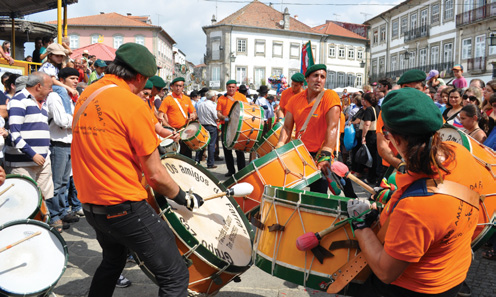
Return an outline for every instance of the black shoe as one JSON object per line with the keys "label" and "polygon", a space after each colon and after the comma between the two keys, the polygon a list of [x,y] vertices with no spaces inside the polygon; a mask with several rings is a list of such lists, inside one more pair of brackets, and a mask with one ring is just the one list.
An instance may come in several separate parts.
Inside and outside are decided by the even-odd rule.
{"label": "black shoe", "polygon": [[234,174],[229,172],[224,175],[225,177],[229,177],[233,175]]}
{"label": "black shoe", "polygon": [[121,274],[116,284],[116,287],[121,288],[125,288],[131,286],[131,284],[132,284],[130,280],[126,278],[122,275]]}
{"label": "black shoe", "polygon": [[62,222],[63,221],[67,223],[72,223],[79,222],[79,217],[75,214],[71,212],[72,213],[69,213],[65,216],[62,218]]}
{"label": "black shoe", "polygon": [[458,296],[465,297],[467,297],[471,296],[471,290],[466,281],[464,281],[458,293]]}
{"label": "black shoe", "polygon": [[211,166],[207,166],[208,169],[214,169],[218,167],[219,166],[213,165]]}
{"label": "black shoe", "polygon": [[65,230],[70,228],[70,224],[65,222],[63,222],[62,228]]}
{"label": "black shoe", "polygon": [[220,157],[215,157],[214,160],[217,161],[224,161],[224,158]]}

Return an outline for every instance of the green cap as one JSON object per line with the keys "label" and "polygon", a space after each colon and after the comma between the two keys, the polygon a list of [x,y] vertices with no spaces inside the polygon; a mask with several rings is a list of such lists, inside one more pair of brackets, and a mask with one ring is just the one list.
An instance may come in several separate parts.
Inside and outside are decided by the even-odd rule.
{"label": "green cap", "polygon": [[148,79],[143,89],[150,89],[150,90],[152,89],[154,85],[153,84],[150,80],[151,79]]}
{"label": "green cap", "polygon": [[389,92],[385,98],[381,107],[383,120],[386,126],[401,134],[410,135],[417,135],[432,134],[441,128],[443,124],[443,119],[440,111],[431,98],[424,93],[414,88],[407,87]]}
{"label": "green cap", "polygon": [[303,74],[301,73],[296,73],[291,76],[291,80],[295,82],[304,82],[305,80],[305,78]]}
{"label": "green cap", "polygon": [[236,80],[229,80],[226,82],[226,86],[230,84],[237,84]]}
{"label": "green cap", "polygon": [[174,85],[173,84],[180,81],[185,82],[185,79],[182,77],[178,77],[174,78],[170,84],[170,85]]}
{"label": "green cap", "polygon": [[324,70],[326,71],[327,69],[325,64],[315,64],[309,67],[308,67],[305,73],[305,78],[306,78],[312,73],[319,70]]}
{"label": "green cap", "polygon": [[97,59],[94,64],[95,67],[105,67],[108,65],[105,63],[106,62],[100,59]]}
{"label": "green cap", "polygon": [[152,81],[150,82],[153,83],[153,86],[159,89],[161,89],[165,87],[166,86],[166,82],[160,77],[156,75],[151,77],[150,77],[148,81]]}
{"label": "green cap", "polygon": [[399,85],[405,84],[407,83],[425,81],[427,76],[425,72],[421,70],[415,69],[411,69],[413,70],[406,71],[400,78],[397,83]]}
{"label": "green cap", "polygon": [[115,52],[116,56],[116,60],[118,60],[122,62],[140,74],[147,77],[151,77],[155,75],[157,71],[157,67],[155,58],[151,52],[145,47],[141,45],[134,43],[125,43],[119,47],[119,49]]}

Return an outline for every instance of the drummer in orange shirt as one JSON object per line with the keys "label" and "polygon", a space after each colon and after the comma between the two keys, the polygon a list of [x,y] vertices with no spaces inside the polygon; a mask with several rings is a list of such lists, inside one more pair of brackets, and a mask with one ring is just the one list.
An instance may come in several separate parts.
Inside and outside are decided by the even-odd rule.
{"label": "drummer in orange shirt", "polygon": [[291,87],[285,90],[281,93],[281,96],[279,104],[279,108],[277,111],[277,119],[281,119],[285,117],[286,109],[286,105],[291,97],[298,94],[302,91],[304,91],[303,87],[305,79],[304,75],[301,73],[296,73],[291,76]]}
{"label": "drummer in orange shirt", "polygon": [[[221,129],[225,134],[225,129],[229,120],[229,113],[231,109],[234,102],[239,101],[249,103],[245,96],[237,91],[237,82],[234,80],[229,80],[226,84],[227,91],[225,95],[219,96],[217,104],[217,115],[222,125]],[[223,142],[223,149],[226,165],[227,165],[228,173],[225,174],[226,177],[230,176],[236,173],[234,165],[234,160],[232,150],[227,149]],[[237,163],[238,171],[245,167],[246,165],[245,155],[243,151],[236,150],[236,159]]]}
{"label": "drummer in orange shirt", "polygon": [[[163,125],[169,126],[177,130],[181,129],[191,121],[196,119],[197,117],[196,111],[189,97],[183,94],[185,78],[181,77],[177,77],[171,82],[170,87],[173,93],[165,98],[164,99],[159,109],[159,110],[163,115],[164,121]],[[192,150],[180,139],[180,153],[187,157],[192,158]]]}

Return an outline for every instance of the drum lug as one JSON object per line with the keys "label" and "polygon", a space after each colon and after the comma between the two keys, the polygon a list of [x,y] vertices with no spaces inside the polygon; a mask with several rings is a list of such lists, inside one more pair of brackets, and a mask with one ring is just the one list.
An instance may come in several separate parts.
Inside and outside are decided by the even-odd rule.
{"label": "drum lug", "polygon": [[214,283],[214,284],[218,285],[222,285],[223,284],[223,280],[221,278],[218,274],[215,274],[211,276],[211,278]]}
{"label": "drum lug", "polygon": [[183,255],[183,259],[187,267],[188,268],[192,266],[193,264],[193,260],[187,257],[184,257]]}
{"label": "drum lug", "polygon": [[322,281],[319,285],[319,286],[321,289],[322,290],[326,291],[329,286],[334,282],[334,279],[331,278],[329,282]]}

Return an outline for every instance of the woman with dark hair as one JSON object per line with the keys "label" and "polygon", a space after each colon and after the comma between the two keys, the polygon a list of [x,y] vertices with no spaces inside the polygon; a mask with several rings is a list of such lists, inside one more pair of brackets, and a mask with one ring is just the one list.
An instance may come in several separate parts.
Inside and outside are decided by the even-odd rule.
{"label": "woman with dark hair", "polygon": [[455,89],[450,90],[447,106],[449,106],[443,113],[442,115],[446,122],[458,128],[462,128],[463,127],[460,121],[459,114],[463,106],[462,103],[462,96],[463,92],[462,89]]}
{"label": "woman with dark hair", "polygon": [[481,110],[482,112],[487,114],[488,115],[490,114],[493,108],[489,102],[491,97],[495,92],[496,94],[496,80],[490,80],[483,89],[483,101],[481,106]]}
{"label": "woman with dark hair", "polygon": [[481,113],[479,109],[476,105],[472,104],[468,104],[461,109],[460,115],[460,119],[464,129],[465,133],[479,142],[482,143],[486,140],[487,137],[484,131],[485,123],[485,119],[481,118]]}
{"label": "woman with dark hair", "polygon": [[[359,130],[360,124],[364,114],[365,110],[364,106],[362,104],[363,101],[361,92],[359,92],[354,95],[356,105],[358,109],[355,114],[351,118],[351,124],[353,124],[356,132],[355,137],[358,144],[361,143],[361,134]],[[360,147],[360,145],[356,145],[352,150],[350,155],[351,161],[351,170],[356,173],[357,177],[361,177],[363,169],[363,167],[358,163],[354,157],[356,153]]]}
{"label": "woman with dark hair", "polygon": [[465,279],[472,260],[471,243],[479,215],[478,206],[483,187],[494,184],[494,179],[487,170],[483,170],[467,149],[455,142],[443,142],[437,132],[443,124],[442,116],[430,98],[420,91],[410,88],[389,92],[382,106],[382,115],[385,125],[383,129],[384,135],[396,147],[406,164],[407,174],[397,174],[396,181],[398,187],[385,206],[380,216],[380,222],[385,231],[384,246],[370,227],[374,224],[378,216],[378,210],[367,211],[371,208],[366,202],[358,200],[349,200],[347,210],[353,221],[352,225],[364,257],[374,274],[367,280],[364,292],[360,296],[424,296],[453,297],[457,295]]}
{"label": "woman with dark hair", "polygon": [[374,93],[366,93],[362,99],[362,103],[365,109],[362,119],[360,123],[361,137],[361,143],[366,145],[373,159],[372,167],[369,168],[367,176],[367,182],[371,184],[376,184],[377,175],[376,171],[378,163],[376,128],[377,118],[380,112],[380,108],[377,104],[377,100]]}

